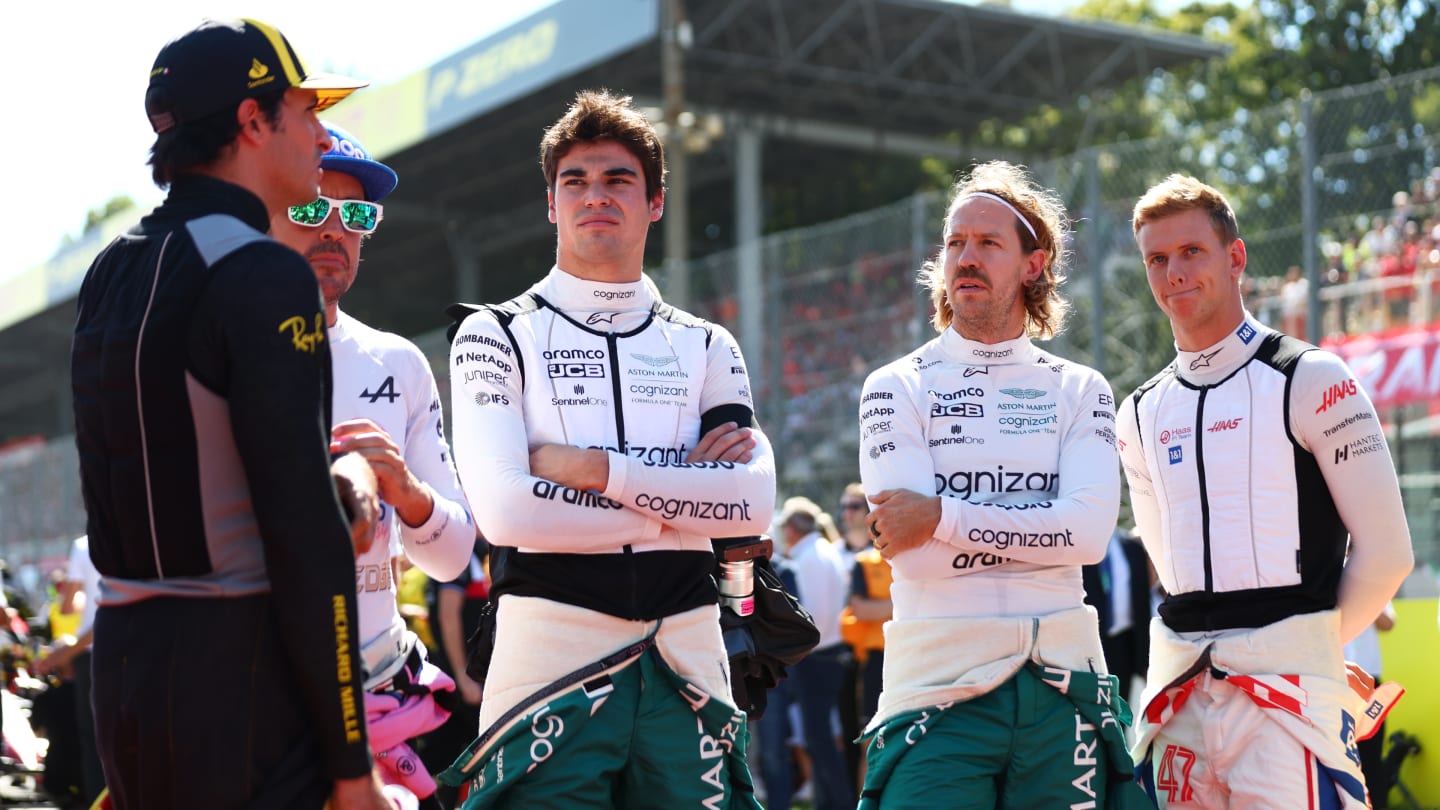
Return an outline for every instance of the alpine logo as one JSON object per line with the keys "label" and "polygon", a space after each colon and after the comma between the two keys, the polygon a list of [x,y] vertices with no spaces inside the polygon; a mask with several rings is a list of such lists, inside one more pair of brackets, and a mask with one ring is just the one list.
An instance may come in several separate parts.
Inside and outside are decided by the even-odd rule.
{"label": "alpine logo", "polygon": [[1340,383],[1332,385],[1323,393],[1321,403],[1314,412],[1319,415],[1348,397],[1358,395],[1358,389],[1356,381],[1352,378]]}
{"label": "alpine logo", "polygon": [[1238,428],[1243,420],[1243,416],[1231,419],[1221,419],[1215,422],[1207,431],[1212,433],[1229,430],[1233,430]]}
{"label": "alpine logo", "polygon": [[393,403],[400,395],[395,389],[393,376],[388,376],[376,390],[373,395],[367,386],[358,397],[367,399],[371,404],[375,404],[379,398],[384,397],[389,402]]}

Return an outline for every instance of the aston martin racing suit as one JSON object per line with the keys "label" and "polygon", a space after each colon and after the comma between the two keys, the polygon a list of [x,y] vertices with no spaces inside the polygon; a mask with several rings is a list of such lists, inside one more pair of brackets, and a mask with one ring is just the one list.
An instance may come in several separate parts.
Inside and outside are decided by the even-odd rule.
{"label": "aston martin racing suit", "polygon": [[[1094,610],[1085,605],[1080,566],[1102,558],[1119,509],[1119,473],[1114,452],[1114,403],[1108,383],[1093,370],[1039,350],[1026,336],[993,345],[966,340],[953,329],[869,375],[859,407],[861,477],[866,494],[899,489],[940,496],[941,518],[933,539],[893,557],[893,620],[886,624],[884,686],[877,714],[866,731],[868,771],[861,807],[954,807],[1105,806],[1131,768],[1120,732],[1122,705],[1105,668]],[[1087,690],[1067,688],[1086,677],[1096,685]]]}
{"label": "aston martin racing suit", "polygon": [[[743,753],[744,717],[731,705],[726,654],[720,634],[710,538],[755,535],[767,529],[774,506],[774,462],[767,439],[756,429],[757,446],[749,463],[684,463],[703,433],[722,423],[752,424],[748,371],[729,332],[664,304],[648,279],[623,284],[586,281],[556,268],[524,296],[466,317],[452,343],[451,374],[457,467],[478,524],[503,559],[496,566],[497,636],[481,709],[482,737],[513,710],[526,711],[534,695],[578,669],[652,637],[658,662],[688,681],[699,704],[718,702],[734,720],[727,732]],[[506,783],[490,786],[516,806],[545,801],[632,806],[693,806],[748,777],[743,768],[704,780],[680,777],[710,772],[714,761],[691,762],[709,744],[695,740],[698,706],[649,678],[648,687],[617,673],[608,703],[582,730],[566,719],[568,746],[545,758],[545,766],[526,774],[526,765],[505,758]],[[609,481],[603,492],[577,491],[529,474],[528,447],[545,442],[609,450]],[[565,786],[578,767],[587,771],[577,793]],[[701,737],[725,738],[720,729],[700,729]]]}
{"label": "aston martin racing suit", "polygon": [[1368,708],[1347,688],[1341,645],[1373,620],[1413,564],[1409,534],[1389,450],[1374,408],[1342,359],[1265,327],[1247,315],[1236,331],[1199,352],[1180,352],[1172,364],[1129,396],[1119,412],[1118,436],[1138,529],[1167,595],[1152,626],[1152,652],[1136,759],[1153,758],[1149,775],[1163,807],[1246,807],[1366,806],[1355,744],[1356,717]]}

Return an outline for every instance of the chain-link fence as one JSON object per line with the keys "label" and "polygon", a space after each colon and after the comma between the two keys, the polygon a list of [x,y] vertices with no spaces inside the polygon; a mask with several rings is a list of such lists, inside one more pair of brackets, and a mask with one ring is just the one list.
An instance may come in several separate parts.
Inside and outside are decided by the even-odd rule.
{"label": "chain-link fence", "polygon": [[[1032,166],[1039,181],[1060,191],[1076,224],[1070,278],[1063,290],[1073,305],[1067,331],[1045,348],[1101,370],[1122,397],[1172,359],[1173,345],[1168,325],[1153,303],[1132,236],[1130,218],[1133,203],[1148,187],[1173,171],[1193,174],[1225,191],[1235,205],[1249,253],[1250,306],[1266,322],[1282,327],[1283,280],[1292,265],[1313,281],[1303,296],[1301,332],[1313,322],[1317,334],[1369,332],[1399,322],[1431,324],[1429,284],[1413,285],[1387,258],[1415,247],[1423,258],[1436,244],[1435,198],[1440,197],[1440,68],[1286,102],[1170,138],[1101,146]],[[759,415],[775,444],[783,494],[805,494],[826,505],[837,502],[843,484],[858,477],[856,419],[859,391],[867,373],[931,338],[928,296],[915,284],[920,265],[938,249],[944,198],[924,194],[834,222],[764,237],[759,247],[762,280],[758,300],[743,300],[738,285],[743,249],[696,259],[689,266],[696,312],[741,334],[740,311],[760,312],[758,341],[746,346]],[[58,440],[36,457],[0,469],[0,552],[47,537],[62,542],[84,530],[71,439]],[[1412,402],[1381,415],[1389,421],[1419,559],[1440,564],[1435,495],[1440,473],[1440,446],[1418,420],[1436,406]],[[439,333],[420,337],[447,402],[446,344]],[[1390,288],[1410,288],[1397,305]],[[1403,223],[1415,222],[1413,240]],[[666,276],[653,274],[663,291]]]}

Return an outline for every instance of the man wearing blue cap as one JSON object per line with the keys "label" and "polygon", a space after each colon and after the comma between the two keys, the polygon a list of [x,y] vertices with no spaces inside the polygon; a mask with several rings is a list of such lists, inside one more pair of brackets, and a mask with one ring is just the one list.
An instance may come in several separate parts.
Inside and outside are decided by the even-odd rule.
{"label": "man wearing blue cap", "polygon": [[74,413],[91,557],[102,577],[92,659],[96,737],[115,810],[280,808],[370,810],[390,807],[372,770],[363,705],[352,544],[368,545],[375,511],[375,477],[359,453],[334,462],[351,467],[337,494],[330,450],[330,356],[315,278],[301,258],[266,235],[272,213],[315,198],[322,156],[332,142],[315,115],[365,83],[307,72],[283,34],[255,20],[207,21],[164,46],[152,67],[144,106],[156,136],[149,161],[156,184],[169,190],[164,202],[96,257],[79,291],[72,354]]}
{"label": "man wearing blue cap", "polygon": [[[444,723],[454,690],[452,679],[426,660],[425,647],[407,627],[396,602],[401,551],[429,576],[442,582],[456,578],[468,565],[476,536],[443,433],[440,399],[428,361],[414,344],[398,335],[373,329],[340,310],[338,303],[356,280],[362,244],[375,230],[384,215],[381,202],[398,184],[396,172],[372,158],[355,137],[334,124],[324,123],[332,144],[321,160],[320,196],[307,204],[292,206],[272,217],[271,235],[308,259],[321,289],[332,361],[332,452],[356,452],[369,462],[378,483],[383,508],[371,549],[356,556],[355,568],[361,651],[367,672],[365,701],[372,745],[385,775],[428,801],[422,806],[441,808],[434,796],[435,784],[405,741]],[[467,702],[479,705],[478,685],[463,680]]]}

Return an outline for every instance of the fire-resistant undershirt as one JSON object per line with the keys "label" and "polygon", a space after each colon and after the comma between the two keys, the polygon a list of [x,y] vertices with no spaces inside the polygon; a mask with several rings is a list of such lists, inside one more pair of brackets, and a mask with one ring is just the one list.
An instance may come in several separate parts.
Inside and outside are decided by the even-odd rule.
{"label": "fire-resistant undershirt", "polygon": [[[457,470],[480,529],[493,546],[513,548],[496,573],[495,592],[546,597],[626,618],[653,619],[714,602],[711,538],[757,535],[768,529],[774,502],[775,473],[771,446],[757,425],[753,458],[746,465],[727,462],[684,463],[706,428],[729,421],[749,426],[753,407],[747,371],[737,344],[727,330],[665,305],[648,279],[630,283],[592,283],[555,268],[527,293],[501,307],[477,312],[463,321],[452,343],[450,370]],[[529,448],[544,442],[609,451],[609,480],[603,492],[577,491],[529,474]]]}
{"label": "fire-resistant undershirt", "polygon": [[861,479],[869,497],[893,488],[940,496],[942,515],[933,539],[893,557],[894,584],[891,591],[895,619],[1038,616],[1082,605],[1084,593],[1079,566],[1101,560],[1115,523],[1119,499],[1119,477],[1114,444],[1114,402],[1109,385],[1095,370],[1042,351],[1024,336],[994,345],[969,341],[949,327],[937,338],[869,375],[859,405]]}
{"label": "fire-resistant undershirt", "polygon": [[431,489],[435,508],[421,526],[408,526],[390,505],[383,502],[372,548],[354,561],[362,654],[368,672],[373,676],[406,650],[406,625],[398,609],[391,559],[403,552],[429,576],[441,582],[452,580],[465,569],[475,544],[475,531],[464,501],[443,432],[442,411],[437,388],[427,360],[414,344],[400,336],[374,329],[340,311],[334,326],[328,328],[333,370],[332,409],[335,424],[363,416],[383,428],[399,448],[409,471]]}
{"label": "fire-resistant undershirt", "polygon": [[[1248,314],[1237,330],[1201,352],[1178,352],[1176,361],[1126,399],[1119,413],[1118,434],[1138,530],[1168,595],[1160,614],[1175,631],[1191,632],[1260,627],[1291,615],[1341,607],[1343,639],[1350,640],[1371,623],[1414,563],[1409,533],[1389,448],[1371,401],[1340,357],[1264,327]],[[1351,548],[1349,563],[1344,562],[1347,532]]]}

